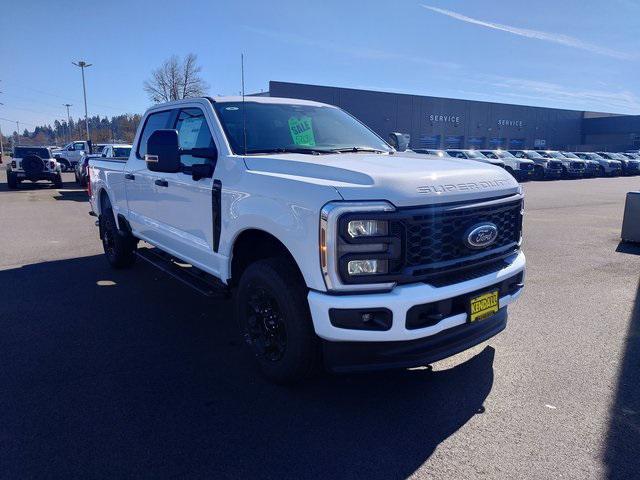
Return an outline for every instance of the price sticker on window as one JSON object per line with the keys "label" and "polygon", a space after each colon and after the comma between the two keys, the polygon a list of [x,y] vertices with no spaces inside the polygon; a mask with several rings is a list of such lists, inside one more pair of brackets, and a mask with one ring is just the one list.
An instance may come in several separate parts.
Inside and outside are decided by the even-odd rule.
{"label": "price sticker on window", "polygon": [[290,131],[294,145],[314,146],[316,145],[313,130],[312,118],[308,117],[300,117],[302,118],[291,117],[288,121]]}

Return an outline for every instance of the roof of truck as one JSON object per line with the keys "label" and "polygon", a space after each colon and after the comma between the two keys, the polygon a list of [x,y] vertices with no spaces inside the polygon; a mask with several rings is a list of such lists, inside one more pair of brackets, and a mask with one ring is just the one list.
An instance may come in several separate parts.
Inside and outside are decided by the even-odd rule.
{"label": "roof of truck", "polygon": [[[290,98],[271,97],[261,96],[245,96],[244,101],[247,102],[273,104],[298,104],[303,105],[324,106],[328,105],[323,103],[314,101]],[[218,103],[235,102],[243,102],[243,97],[241,96],[221,96],[217,97],[211,97],[211,100]]]}

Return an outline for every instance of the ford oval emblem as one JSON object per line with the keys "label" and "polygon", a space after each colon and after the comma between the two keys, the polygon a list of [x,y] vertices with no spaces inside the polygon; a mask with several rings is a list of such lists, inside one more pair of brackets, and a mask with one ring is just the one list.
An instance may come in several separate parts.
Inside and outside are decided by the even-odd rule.
{"label": "ford oval emblem", "polygon": [[491,245],[496,241],[498,234],[498,229],[495,224],[489,222],[475,225],[468,230],[465,236],[464,241],[469,248],[477,249],[485,248]]}

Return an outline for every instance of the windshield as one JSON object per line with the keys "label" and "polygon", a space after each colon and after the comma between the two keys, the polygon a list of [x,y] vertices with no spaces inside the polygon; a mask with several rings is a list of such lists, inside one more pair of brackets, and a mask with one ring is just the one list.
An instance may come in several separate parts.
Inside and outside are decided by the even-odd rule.
{"label": "windshield", "polygon": [[564,157],[574,159],[581,159],[578,156],[570,152],[564,152],[562,153]]}
{"label": "windshield", "polygon": [[497,157],[501,159],[505,159],[516,158],[514,155],[507,151],[500,151],[496,152]]}
{"label": "windshield", "polygon": [[628,160],[623,155],[616,153],[609,153],[606,155],[608,155],[610,159],[621,160]]}
{"label": "windshield", "polygon": [[560,159],[564,160],[565,158],[561,153],[557,152],[546,152],[546,153],[551,156],[548,158],[553,158]]}
{"label": "windshield", "polygon": [[545,158],[537,152],[533,151],[527,151],[526,154],[527,158],[532,159],[538,159]]}
{"label": "windshield", "polygon": [[486,157],[478,151],[472,150],[470,150],[466,152],[469,158],[478,159],[485,159],[488,157]]}
{"label": "windshield", "polygon": [[596,153],[587,153],[586,155],[589,159],[598,160],[602,160],[605,159]]}
{"label": "windshield", "polygon": [[[301,153],[335,153],[339,151],[368,151],[391,152],[391,148],[379,137],[356,119],[340,109],[334,107],[310,105],[245,102],[244,107],[247,112],[243,115],[243,102],[221,102],[214,105],[234,153],[242,154],[245,150],[244,145],[246,135],[246,154],[257,153],[292,152]],[[242,125],[247,126],[244,133]]]}
{"label": "windshield", "polygon": [[114,147],[113,149],[113,153],[114,157],[129,157],[131,151],[131,147]]}
{"label": "windshield", "polygon": [[14,151],[14,157],[19,158],[23,158],[29,155],[34,155],[46,159],[51,158],[48,149],[44,148],[32,147],[16,147]]}

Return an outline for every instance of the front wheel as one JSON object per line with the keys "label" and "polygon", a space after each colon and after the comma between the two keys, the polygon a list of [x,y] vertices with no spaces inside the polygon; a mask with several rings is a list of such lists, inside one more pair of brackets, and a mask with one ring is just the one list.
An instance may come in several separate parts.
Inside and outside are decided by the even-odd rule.
{"label": "front wheel", "polygon": [[100,215],[101,235],[104,250],[108,261],[111,266],[117,269],[127,268],[135,264],[137,244],[134,237],[128,235],[124,235],[118,230],[112,209],[108,208]]}
{"label": "front wheel", "polygon": [[70,167],[66,160],[59,160],[60,166],[62,172],[66,172]]}
{"label": "front wheel", "polygon": [[287,258],[272,258],[255,262],[248,267],[241,277],[236,295],[236,313],[244,340],[250,349],[264,375],[275,383],[288,384],[297,382],[307,377],[313,372],[318,356],[318,346],[307,301],[307,289],[299,273]]}
{"label": "front wheel", "polygon": [[54,178],[53,184],[56,189],[60,189],[63,188],[63,183],[62,178],[60,173],[58,173]]}

